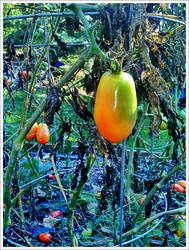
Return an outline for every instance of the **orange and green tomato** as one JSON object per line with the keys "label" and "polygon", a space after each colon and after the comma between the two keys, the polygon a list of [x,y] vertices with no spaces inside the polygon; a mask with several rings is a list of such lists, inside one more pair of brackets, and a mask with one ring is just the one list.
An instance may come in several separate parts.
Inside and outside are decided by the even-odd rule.
{"label": "orange and green tomato", "polygon": [[94,110],[94,119],[98,129],[100,133],[103,137],[109,141],[114,144],[124,139],[130,135],[135,125],[137,116],[137,100],[134,80],[130,74],[123,72],[115,73],[111,73],[107,72],[102,75],[99,83],[96,95]]}

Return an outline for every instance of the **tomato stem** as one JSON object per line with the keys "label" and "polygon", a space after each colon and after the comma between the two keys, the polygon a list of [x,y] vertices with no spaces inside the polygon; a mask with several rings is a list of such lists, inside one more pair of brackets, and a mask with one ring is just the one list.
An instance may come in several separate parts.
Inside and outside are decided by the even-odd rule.
{"label": "tomato stem", "polygon": [[123,208],[124,192],[124,173],[125,159],[125,155],[126,143],[126,139],[123,140],[122,148],[122,152],[121,167],[121,174],[120,191],[120,247],[122,246],[122,242],[123,226],[123,222],[124,218],[123,213]]}
{"label": "tomato stem", "polygon": [[[131,182],[131,176],[133,165],[134,149],[136,142],[136,140],[139,135],[140,131],[142,128],[145,121],[146,115],[149,105],[150,104],[146,103],[144,105],[144,110],[140,120],[138,124],[138,127],[133,137],[133,140],[130,151],[128,165],[127,177],[126,178],[127,180],[125,186],[126,190],[126,194],[128,202],[128,204],[130,204],[130,198]],[[130,210],[130,206],[129,205],[129,210]]]}
{"label": "tomato stem", "polygon": [[94,31],[97,25],[99,25],[99,22],[96,22],[92,27],[89,23],[81,8],[81,5],[79,4],[71,4],[69,7],[74,11],[81,20],[84,26],[88,36],[90,40],[91,46],[91,55],[95,54],[96,53],[105,61],[109,62],[111,69],[114,72],[120,72],[121,70],[120,64],[119,63],[116,59],[112,59],[102,52],[102,50],[101,50],[96,42]]}

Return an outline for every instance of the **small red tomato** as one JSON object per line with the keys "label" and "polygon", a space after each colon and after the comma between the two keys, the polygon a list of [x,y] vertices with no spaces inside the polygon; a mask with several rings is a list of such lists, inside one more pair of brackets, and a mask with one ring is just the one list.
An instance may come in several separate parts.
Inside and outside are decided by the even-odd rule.
{"label": "small red tomato", "polygon": [[146,197],[146,195],[145,195],[137,202],[140,204],[142,204]]}
{"label": "small red tomato", "polygon": [[172,188],[176,190],[181,193],[185,192],[185,189],[180,185],[176,183],[174,184],[172,184],[171,187]]}
{"label": "small red tomato", "polygon": [[51,174],[47,176],[51,179],[56,179],[56,175],[53,175]]}
{"label": "small red tomato", "polygon": [[5,84],[10,86],[12,83],[12,82],[9,78],[6,82],[5,80]]}
{"label": "small red tomato", "polygon": [[22,71],[22,76],[26,78],[27,76],[27,71],[25,70]]}
{"label": "small red tomato", "polygon": [[39,239],[43,242],[48,242],[52,239],[52,235],[49,233],[42,233],[39,235]]}
{"label": "small red tomato", "polygon": [[46,119],[47,117],[44,112],[40,113],[42,114],[42,117]]}
{"label": "small red tomato", "polygon": [[54,218],[61,216],[61,211],[57,210],[54,211],[49,215]]}
{"label": "small red tomato", "polygon": [[[32,86],[31,92],[34,93],[34,91],[35,91],[33,87]],[[30,88],[30,85],[28,85],[28,92]]]}

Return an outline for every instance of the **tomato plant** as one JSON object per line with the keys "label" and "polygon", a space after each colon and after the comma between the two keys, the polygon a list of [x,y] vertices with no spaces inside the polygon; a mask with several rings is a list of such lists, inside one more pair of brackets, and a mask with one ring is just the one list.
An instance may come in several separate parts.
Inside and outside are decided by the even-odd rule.
{"label": "tomato plant", "polygon": [[37,141],[41,144],[45,144],[49,141],[50,137],[50,134],[47,124],[43,123],[41,123],[38,125],[36,137]]}
{"label": "tomato plant", "polygon": [[123,72],[115,73],[111,73],[107,72],[102,75],[99,83],[97,91],[94,109],[94,118],[98,129],[101,135],[106,139],[112,143],[116,143],[122,140],[130,135],[134,126],[136,122],[137,114],[137,100],[134,80],[130,74]]}
{"label": "tomato plant", "polygon": [[49,233],[42,233],[39,235],[39,239],[43,242],[48,242],[52,239],[52,235]]}
{"label": "tomato plant", "polygon": [[36,137],[37,130],[38,126],[37,122],[35,122],[30,130],[26,136],[26,140],[30,141]]}

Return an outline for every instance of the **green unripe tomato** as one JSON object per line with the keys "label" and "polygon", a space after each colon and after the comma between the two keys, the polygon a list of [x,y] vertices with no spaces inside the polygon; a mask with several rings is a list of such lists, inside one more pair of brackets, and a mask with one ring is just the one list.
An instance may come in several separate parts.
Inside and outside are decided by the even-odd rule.
{"label": "green unripe tomato", "polygon": [[42,70],[47,70],[48,64],[47,62],[42,62],[40,68]]}
{"label": "green unripe tomato", "polygon": [[33,77],[33,74],[30,70],[28,73],[29,77]]}
{"label": "green unripe tomato", "polygon": [[166,130],[167,129],[167,125],[165,121],[163,119],[160,127],[160,130]]}
{"label": "green unripe tomato", "polygon": [[181,110],[179,113],[180,117],[184,120],[186,119],[186,114],[184,110]]}
{"label": "green unripe tomato", "polygon": [[178,220],[177,225],[177,229],[176,234],[178,237],[182,237],[185,233],[186,235],[186,221],[182,219],[180,220]]}
{"label": "green unripe tomato", "polygon": [[44,32],[45,31],[41,28],[40,28],[36,31],[40,34],[43,34]]}
{"label": "green unripe tomato", "polygon": [[81,234],[82,237],[88,237],[92,236],[92,229],[91,228],[87,228],[83,230]]}

